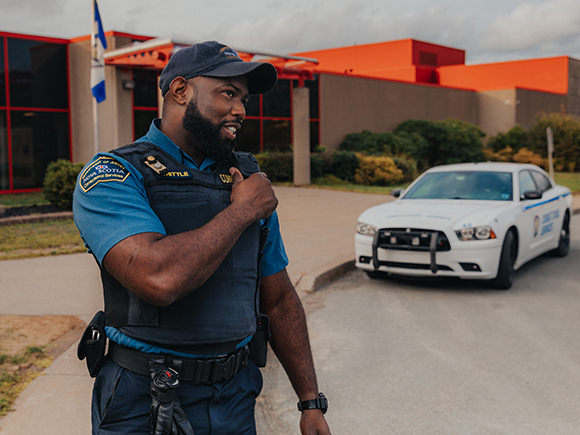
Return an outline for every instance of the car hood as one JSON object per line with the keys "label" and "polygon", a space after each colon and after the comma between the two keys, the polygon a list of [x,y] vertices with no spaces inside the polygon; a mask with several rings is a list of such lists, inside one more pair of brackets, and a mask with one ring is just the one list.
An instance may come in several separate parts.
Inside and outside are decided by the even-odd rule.
{"label": "car hood", "polygon": [[393,228],[402,227],[432,229],[455,228],[466,226],[488,225],[500,212],[510,207],[512,203],[500,201],[458,200],[403,200],[405,199],[373,207],[367,210],[360,216],[359,220],[380,227],[389,227]]}

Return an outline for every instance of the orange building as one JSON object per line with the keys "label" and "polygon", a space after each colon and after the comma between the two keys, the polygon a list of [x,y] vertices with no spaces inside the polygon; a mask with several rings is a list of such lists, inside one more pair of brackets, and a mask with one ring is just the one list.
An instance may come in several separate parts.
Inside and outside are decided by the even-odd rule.
{"label": "orange building", "polygon": [[[517,125],[528,126],[543,112],[562,112],[580,116],[580,61],[566,56],[465,66],[465,50],[410,39],[289,54],[238,51],[245,60],[267,60],[277,67],[280,79],[275,89],[268,94],[251,98],[247,107],[247,117],[240,135],[238,148],[255,152],[271,150],[294,150],[296,184],[309,183],[309,151],[319,144],[331,150],[338,147],[346,134],[363,131],[389,131],[408,119],[441,120],[453,117],[477,125],[490,136]],[[39,189],[47,163],[57,157],[86,162],[94,152],[92,99],[89,88],[89,36],[66,40],[0,32],[0,193]],[[183,45],[173,41],[117,32],[107,32],[108,49],[106,53],[106,100],[98,105],[99,115],[100,149],[105,150],[128,143],[145,133],[151,120],[159,115],[160,100],[157,83],[159,73],[171,55]],[[44,86],[48,76],[57,86]]]}

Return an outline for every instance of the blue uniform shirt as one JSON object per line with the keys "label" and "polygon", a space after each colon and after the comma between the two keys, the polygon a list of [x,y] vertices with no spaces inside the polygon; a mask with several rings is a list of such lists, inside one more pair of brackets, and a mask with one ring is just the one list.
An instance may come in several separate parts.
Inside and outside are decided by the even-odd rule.
{"label": "blue uniform shirt", "polygon": [[[100,153],[95,156],[80,173],[73,197],[74,220],[84,242],[100,264],[108,251],[116,244],[130,236],[146,232],[153,232],[167,235],[164,226],[152,209],[147,197],[141,173],[125,160],[111,153]],[[264,248],[261,266],[261,276],[272,275],[284,269],[288,264],[288,260],[280,233],[277,215],[275,211],[268,220],[269,235]],[[175,160],[193,169],[206,170],[215,162],[207,157],[199,166],[178,146],[159,130],[159,118],[152,122],[148,134],[137,140],[154,144],[172,156]],[[129,344],[120,339],[114,339],[122,344]],[[112,340],[113,334],[108,334]],[[129,347],[136,347],[135,343]]]}

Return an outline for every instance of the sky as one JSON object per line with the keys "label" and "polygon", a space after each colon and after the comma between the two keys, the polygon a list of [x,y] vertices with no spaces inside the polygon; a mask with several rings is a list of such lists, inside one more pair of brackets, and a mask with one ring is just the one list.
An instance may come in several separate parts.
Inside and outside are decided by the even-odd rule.
{"label": "sky", "polygon": [[[244,1],[156,0],[97,0],[105,31],[113,30],[171,39],[180,42],[189,43],[214,39],[237,48],[286,54],[351,45],[412,38],[465,50],[467,64],[567,55],[580,60],[580,0],[321,0],[248,0]],[[68,38],[90,33],[91,0],[0,0],[0,31]]]}

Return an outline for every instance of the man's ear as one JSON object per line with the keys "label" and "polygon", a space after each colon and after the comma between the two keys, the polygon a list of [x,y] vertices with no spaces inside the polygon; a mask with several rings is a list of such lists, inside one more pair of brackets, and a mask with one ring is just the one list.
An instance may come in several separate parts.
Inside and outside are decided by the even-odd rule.
{"label": "man's ear", "polygon": [[180,76],[174,79],[170,84],[168,92],[177,103],[182,105],[186,105],[188,101],[187,94],[189,85],[186,79]]}

